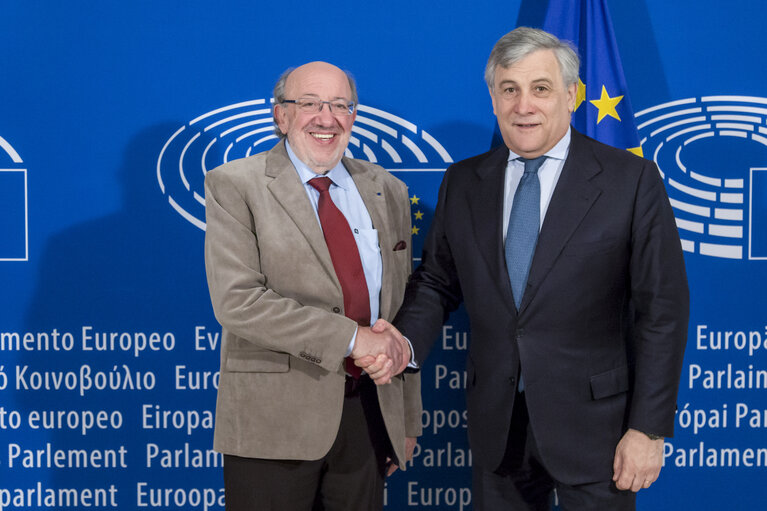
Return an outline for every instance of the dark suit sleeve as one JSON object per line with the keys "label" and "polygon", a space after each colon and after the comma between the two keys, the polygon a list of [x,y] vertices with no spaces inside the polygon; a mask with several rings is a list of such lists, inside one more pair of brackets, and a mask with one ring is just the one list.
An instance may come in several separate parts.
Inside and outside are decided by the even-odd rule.
{"label": "dark suit sleeve", "polygon": [[436,211],[424,244],[421,263],[410,277],[406,290],[403,304],[392,323],[412,342],[418,364],[423,364],[449,313],[456,309],[462,300],[462,295],[446,229],[446,212],[450,205],[449,184],[452,166],[446,172],[440,187]]}
{"label": "dark suit sleeve", "polygon": [[680,240],[673,213],[661,179],[654,163],[647,161],[638,182],[634,211],[630,264],[631,298],[634,312],[633,333],[633,351],[635,366],[634,389],[630,408],[629,427],[647,433],[672,437],[677,396],[687,335],[689,311],[689,294]]}
{"label": "dark suit sleeve", "polygon": [[[421,377],[420,373],[409,372],[402,375],[403,381],[403,393],[405,428],[405,436],[413,438],[422,436],[422,422]],[[409,193],[405,184],[397,180],[396,193],[396,203],[402,205],[399,224],[402,230],[397,237],[398,240],[407,240],[405,251],[406,271],[409,276],[412,272],[411,212],[410,208]]]}

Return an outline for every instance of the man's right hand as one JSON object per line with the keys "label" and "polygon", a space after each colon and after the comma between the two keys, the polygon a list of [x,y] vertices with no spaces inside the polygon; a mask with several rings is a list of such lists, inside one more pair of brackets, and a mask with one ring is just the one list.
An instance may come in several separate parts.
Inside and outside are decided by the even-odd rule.
{"label": "man's right hand", "polygon": [[351,355],[355,360],[355,365],[365,370],[377,385],[389,383],[394,376],[404,371],[410,360],[410,346],[395,327],[380,318],[372,328],[358,327],[357,338]]}

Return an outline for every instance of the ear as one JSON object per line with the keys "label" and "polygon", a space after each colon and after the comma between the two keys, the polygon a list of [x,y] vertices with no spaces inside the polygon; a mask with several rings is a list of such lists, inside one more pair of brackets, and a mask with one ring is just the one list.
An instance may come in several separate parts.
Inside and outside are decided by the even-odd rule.
{"label": "ear", "polygon": [[493,110],[494,115],[498,115],[496,111],[496,104],[495,97],[493,92],[493,88],[489,87],[488,88],[488,89],[491,99]]}
{"label": "ear", "polygon": [[576,101],[578,84],[576,83],[578,82],[570,84],[567,88],[568,100],[568,107],[571,114],[575,111],[575,105]]}
{"label": "ear", "polygon": [[280,130],[283,134],[287,135],[288,129],[288,124],[287,113],[284,107],[280,104],[274,104],[273,115],[274,119]]}

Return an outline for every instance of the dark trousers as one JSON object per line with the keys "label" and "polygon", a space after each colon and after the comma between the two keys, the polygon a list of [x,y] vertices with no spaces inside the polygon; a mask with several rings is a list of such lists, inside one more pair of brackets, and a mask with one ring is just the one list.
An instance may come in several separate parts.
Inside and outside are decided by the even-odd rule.
{"label": "dark trousers", "polygon": [[635,494],[630,491],[619,491],[611,480],[573,486],[564,484],[553,479],[544,466],[530,425],[524,392],[517,394],[514,406],[505,456],[500,466],[495,470],[489,470],[475,465],[473,475],[473,498],[475,511],[550,511],[554,503],[554,491],[556,490],[560,508],[564,511],[635,511]]}
{"label": "dark trousers", "polygon": [[[377,511],[382,509],[386,459],[391,454],[391,448],[380,411],[375,384],[364,375],[353,389],[348,385],[338,434],[329,452],[320,460],[308,461],[253,459],[224,455],[224,476],[227,511]],[[298,415],[294,420],[305,420]]]}

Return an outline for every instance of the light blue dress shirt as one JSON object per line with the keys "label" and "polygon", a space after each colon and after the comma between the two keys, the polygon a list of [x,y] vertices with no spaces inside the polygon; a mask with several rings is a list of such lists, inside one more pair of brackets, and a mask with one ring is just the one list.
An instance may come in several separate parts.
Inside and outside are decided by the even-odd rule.
{"label": "light blue dress shirt", "polygon": [[[357,245],[361,260],[369,294],[371,313],[371,325],[378,319],[380,306],[379,301],[382,279],[382,262],[377,230],[373,228],[372,221],[363,200],[350,175],[340,161],[337,165],[325,174],[333,183],[328,190],[335,205],[347,219]],[[319,224],[318,208],[319,192],[307,183],[318,175],[297,157],[286,140],[287,153],[297,172],[316,215]],[[347,355],[352,351],[356,337],[356,331],[354,337],[351,341]]]}

